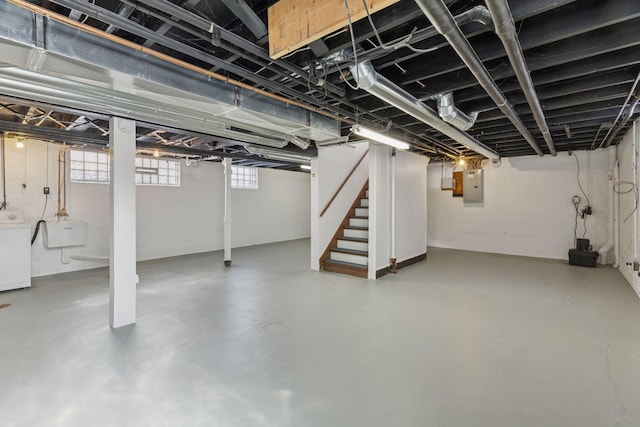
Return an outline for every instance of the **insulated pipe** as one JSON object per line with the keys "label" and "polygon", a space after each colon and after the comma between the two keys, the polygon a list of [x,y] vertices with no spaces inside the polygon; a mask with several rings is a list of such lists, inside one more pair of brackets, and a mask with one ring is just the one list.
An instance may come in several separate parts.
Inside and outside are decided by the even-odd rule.
{"label": "insulated pipe", "polygon": [[221,68],[259,85],[269,88],[275,92],[285,94],[312,104],[318,101],[313,96],[302,93],[282,83],[277,82],[248,71],[241,67],[174,39],[161,35],[156,32],[95,4],[74,0],[50,0],[55,4],[72,9],[78,10],[87,15],[102,22],[115,25],[127,32],[145,38],[163,46],[204,62]]}
{"label": "insulated pipe", "polygon": [[513,69],[522,89],[537,125],[543,136],[551,154],[555,156],[557,152],[549,129],[526,62],[516,29],[512,13],[506,0],[486,0],[487,6],[494,23],[494,30],[501,40]]}
{"label": "insulated pipe", "polygon": [[443,121],[434,111],[416,98],[376,72],[370,61],[365,61],[351,67],[351,73],[356,80],[360,88],[421,121],[453,139],[467,148],[496,162],[500,161],[500,155],[464,132]]}
{"label": "insulated pipe", "polygon": [[468,115],[457,108],[455,105],[454,97],[452,92],[448,92],[448,93],[436,95],[436,99],[438,108],[438,113],[443,120],[462,130],[468,130],[474,125],[478,115],[477,111]]}
{"label": "insulated pipe", "polygon": [[543,156],[543,152],[497,85],[480,59],[462,32],[445,4],[440,0],[415,0],[418,5],[439,33],[443,35],[460,57],[498,107],[517,129],[538,155]]}
{"label": "insulated pipe", "polygon": [[608,241],[599,249],[599,258],[600,264],[604,265],[607,264],[607,255],[610,253],[614,246],[615,236],[614,238],[615,230],[614,193],[613,189],[614,181],[614,172],[616,161],[616,151],[615,147],[609,147],[608,150],[609,178],[608,191]]}
{"label": "insulated pipe", "polygon": [[232,171],[231,166],[232,158],[226,158],[222,161],[224,169],[224,183],[225,187],[224,194],[224,207],[225,211],[224,218],[224,265],[228,267],[231,266],[232,261],[231,256],[231,224],[232,220],[231,215],[231,202],[230,198],[231,188],[231,177]]}
{"label": "insulated pipe", "polygon": [[[636,78],[620,111],[614,121],[614,125],[609,130],[603,139],[599,147],[608,147],[621,129],[627,124],[633,114],[635,107],[640,99],[640,89],[637,93],[636,91],[640,82],[640,74],[639,72]],[[623,120],[620,124],[616,124],[623,114],[633,96],[635,99],[627,111]]]}
{"label": "insulated pipe", "polygon": [[[609,147],[615,138],[618,134],[627,124],[633,115],[636,107],[640,102],[640,92],[639,94],[634,95],[634,99],[628,108],[627,112],[624,114],[623,119],[617,126],[605,144],[605,147]],[[610,131],[613,129],[611,127]]]}
{"label": "insulated pipe", "polygon": [[[140,2],[154,8],[169,14],[175,19],[179,19],[188,23],[200,29],[212,34],[212,40],[218,37],[267,61],[283,68],[293,74],[307,77],[312,84],[319,87],[324,87],[331,92],[340,96],[345,96],[345,90],[335,85],[313,76],[300,68],[282,59],[271,60],[267,51],[261,47],[247,40],[216,24],[166,0],[140,0]],[[323,92],[324,88],[319,91]]]}
{"label": "insulated pipe", "polygon": [[[490,15],[486,7],[482,6],[476,6],[456,16],[455,20],[458,26],[464,25],[473,22],[479,23],[488,28],[493,29],[493,23]],[[438,34],[438,31],[433,27],[428,27],[415,31],[411,36],[407,43],[412,44],[425,40]],[[379,46],[358,55],[358,60],[374,60],[386,55],[388,51]],[[391,46],[402,42],[408,38],[404,36],[386,43],[387,45]],[[330,68],[330,72],[337,72],[338,68]]]}

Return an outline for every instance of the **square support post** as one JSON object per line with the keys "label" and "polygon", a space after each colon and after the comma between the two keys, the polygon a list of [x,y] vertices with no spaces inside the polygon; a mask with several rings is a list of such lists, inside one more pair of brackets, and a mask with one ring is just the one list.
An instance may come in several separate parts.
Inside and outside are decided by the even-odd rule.
{"label": "square support post", "polygon": [[110,322],[112,329],[136,323],[136,287],[137,283],[136,266],[136,194],[135,171],[136,143],[136,126],[135,121],[114,117],[110,118],[110,134],[109,138],[111,151],[110,190]]}

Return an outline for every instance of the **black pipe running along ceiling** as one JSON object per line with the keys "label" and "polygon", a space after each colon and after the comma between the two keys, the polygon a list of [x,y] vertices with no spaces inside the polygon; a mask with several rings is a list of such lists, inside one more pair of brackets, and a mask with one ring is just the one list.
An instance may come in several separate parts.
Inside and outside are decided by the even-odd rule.
{"label": "black pipe running along ceiling", "polygon": [[[473,155],[469,149],[416,118],[358,88],[348,70],[359,61],[370,61],[377,73],[437,112],[437,96],[451,93],[458,111],[478,116],[467,134],[500,156],[551,155],[558,151],[594,149],[618,143],[640,110],[637,106],[640,95],[640,0],[508,0],[479,0],[402,0],[375,13],[274,61],[268,55],[267,10],[275,0],[182,1],[152,0],[37,0],[30,2],[110,34],[341,119],[341,136],[347,136],[354,122],[387,132],[412,144],[410,150],[437,158]],[[10,131],[46,135],[48,127],[52,139],[62,128],[85,132],[88,139],[99,145],[108,126],[108,115],[27,99],[1,95],[0,100],[0,120]],[[160,144],[192,153],[238,154],[238,161],[259,166],[296,169],[295,163],[257,158],[246,150],[246,143],[225,137],[189,132],[161,123],[143,123],[138,130],[140,144]],[[516,37],[509,42],[490,18],[507,12],[512,16]],[[479,61],[476,65],[486,71],[486,79],[498,92],[489,94],[484,83],[480,85],[478,72],[461,53],[466,49]],[[297,155],[315,156],[314,140],[309,148],[289,145],[283,149]],[[440,34],[447,18],[463,38],[457,41]],[[519,60],[524,69],[513,68]],[[531,86],[522,90],[528,79]]]}

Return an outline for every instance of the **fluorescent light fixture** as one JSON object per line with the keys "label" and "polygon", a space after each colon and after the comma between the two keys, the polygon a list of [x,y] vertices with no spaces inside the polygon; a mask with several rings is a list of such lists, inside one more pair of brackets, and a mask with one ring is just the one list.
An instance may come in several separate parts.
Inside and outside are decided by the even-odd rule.
{"label": "fluorescent light fixture", "polygon": [[309,165],[300,165],[300,169],[307,170],[311,170],[311,166]]}
{"label": "fluorescent light fixture", "polygon": [[369,139],[391,146],[400,150],[406,150],[410,148],[410,145],[407,143],[394,138],[357,125],[353,125],[351,129],[352,132],[362,137]]}

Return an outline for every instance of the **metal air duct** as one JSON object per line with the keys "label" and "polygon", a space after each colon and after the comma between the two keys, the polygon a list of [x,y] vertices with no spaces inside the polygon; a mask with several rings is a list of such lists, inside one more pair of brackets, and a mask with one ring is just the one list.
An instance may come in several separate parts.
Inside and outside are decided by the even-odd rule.
{"label": "metal air duct", "polygon": [[496,33],[502,42],[511,64],[532,112],[534,118],[538,127],[539,128],[552,155],[557,155],[556,149],[534,86],[530,74],[518,37],[512,13],[506,0],[486,0],[487,6],[494,22],[494,28]]}
{"label": "metal air duct", "polygon": [[499,161],[500,157],[498,153],[490,149],[464,132],[440,119],[437,113],[404,90],[377,73],[369,60],[351,67],[351,73],[357,81],[360,88],[401,110],[455,140],[469,149],[490,159],[495,162]]}
{"label": "metal air duct", "polygon": [[435,96],[437,103],[439,116],[445,121],[462,130],[468,130],[473,126],[478,116],[478,112],[472,112],[471,114],[467,114],[458,109],[455,104],[453,93],[449,92],[444,94],[439,94]]}
{"label": "metal air duct", "polygon": [[444,36],[451,46],[458,54],[497,106],[518,130],[524,138],[540,157],[544,154],[537,143],[497,85],[462,32],[445,4],[440,0],[415,0],[420,8],[440,34]]}

